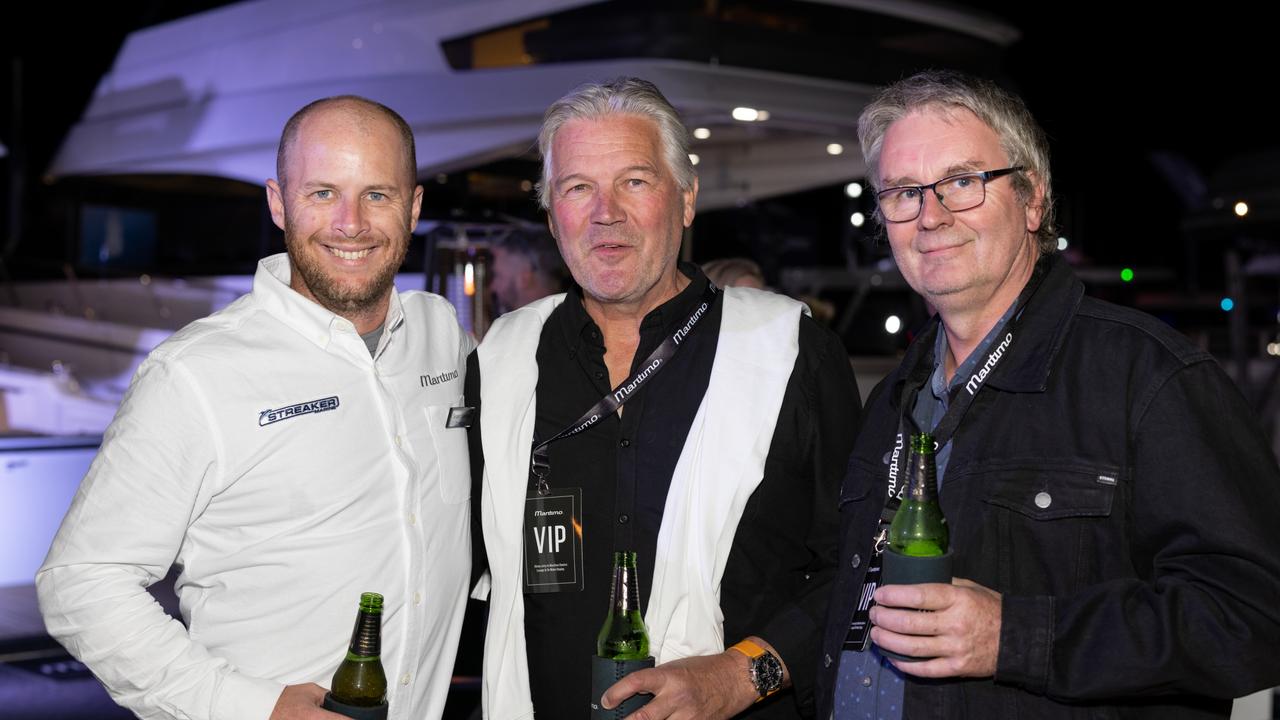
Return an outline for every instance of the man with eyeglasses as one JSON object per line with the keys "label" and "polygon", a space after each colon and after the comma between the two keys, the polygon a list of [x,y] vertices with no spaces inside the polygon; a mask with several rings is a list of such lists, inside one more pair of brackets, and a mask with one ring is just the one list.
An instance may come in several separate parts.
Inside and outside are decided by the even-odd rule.
{"label": "man with eyeglasses", "polygon": [[[988,82],[947,72],[926,72],[882,90],[860,116],[859,135],[890,246],[904,278],[938,311],[895,370],[871,394],[841,493],[841,558],[824,637],[818,691],[821,718],[1227,718],[1234,697],[1280,683],[1280,613],[1280,469],[1245,400],[1209,355],[1151,316],[1091,299],[1056,250],[1047,141],[1021,100]],[[904,436],[918,428],[936,435],[940,498],[950,529],[953,583],[877,586],[883,535],[905,475]],[[881,652],[920,659],[889,659]]]}

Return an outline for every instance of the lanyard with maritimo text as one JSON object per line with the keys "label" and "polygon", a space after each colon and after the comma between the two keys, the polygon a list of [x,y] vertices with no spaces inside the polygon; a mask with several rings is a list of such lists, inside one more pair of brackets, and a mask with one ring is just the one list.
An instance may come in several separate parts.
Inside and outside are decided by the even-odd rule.
{"label": "lanyard with maritimo text", "polygon": [[[898,432],[890,456],[886,501],[873,540],[873,552],[866,572],[856,608],[844,644],[844,650],[864,651],[867,647],[870,635],[869,609],[874,603],[873,595],[880,581],[881,559],[887,540],[888,529],[900,504],[901,497],[908,483],[898,483],[898,476],[904,445],[904,433],[909,422],[914,429],[915,423],[912,414],[917,395],[921,388],[908,385],[904,387],[900,400]],[[1013,344],[1021,314],[1041,283],[1048,269],[1048,262],[1043,257],[1036,265],[1030,278],[1019,296],[1013,313],[1004,328],[1005,334],[989,352],[987,358],[961,389],[931,433],[935,442],[935,450],[939,450],[948,443],[988,378]],[[944,332],[945,328],[939,327],[938,332]]]}
{"label": "lanyard with maritimo text", "polygon": [[685,323],[661,343],[645,361],[639,371],[621,383],[589,409],[576,421],[549,439],[540,443],[535,442],[531,457],[531,481],[538,495],[545,496],[550,492],[548,447],[551,443],[580,433],[591,427],[605,417],[615,412],[674,357],[681,344],[707,312],[718,290],[714,284],[709,282],[698,305]]}

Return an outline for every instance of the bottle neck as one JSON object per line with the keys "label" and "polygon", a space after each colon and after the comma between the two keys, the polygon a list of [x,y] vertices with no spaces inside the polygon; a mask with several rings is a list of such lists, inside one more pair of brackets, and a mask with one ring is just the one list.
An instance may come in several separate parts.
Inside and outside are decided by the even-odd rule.
{"label": "bottle neck", "polygon": [[361,609],[358,614],[349,647],[350,654],[362,657],[378,657],[380,653],[380,640],[381,614]]}
{"label": "bottle neck", "polygon": [[936,462],[932,454],[916,452],[911,455],[911,482],[908,489],[908,495],[911,500],[918,502],[937,502]]}
{"label": "bottle neck", "polygon": [[611,611],[615,614],[624,614],[634,611],[639,611],[639,592],[636,565],[636,554],[632,552],[620,552],[615,554],[614,567],[614,578],[611,597]]}

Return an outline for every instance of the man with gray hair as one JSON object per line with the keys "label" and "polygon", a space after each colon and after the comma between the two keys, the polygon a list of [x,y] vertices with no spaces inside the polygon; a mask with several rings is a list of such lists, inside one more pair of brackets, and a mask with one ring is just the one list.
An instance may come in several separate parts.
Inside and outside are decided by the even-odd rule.
{"label": "man with gray hair", "polygon": [[[906,281],[939,311],[908,349],[902,364],[873,390],[841,493],[841,555],[821,657],[820,716],[824,718],[942,718],[1227,717],[1234,697],[1279,683],[1280,603],[1280,470],[1245,401],[1211,356],[1151,316],[1084,297],[1084,287],[1055,250],[1047,140],[1022,101],[991,83],[949,72],[925,72],[887,87],[867,106],[859,122],[859,135],[891,250]],[[949,526],[954,582],[877,586],[886,530],[903,487],[896,480],[905,435],[919,429],[935,436],[941,504]]]}
{"label": "man with gray hair", "polygon": [[[716,289],[695,265],[677,262],[683,234],[693,220],[698,182],[688,155],[688,134],[674,109],[651,82],[624,78],[578,88],[548,108],[539,140],[544,162],[539,192],[553,234],[577,286],[500,317],[468,362],[467,404],[480,410],[472,427],[473,480],[484,551],[474,562],[489,607],[482,694],[487,718],[588,718],[592,702],[611,709],[639,692],[653,695],[636,719],[811,716],[814,663],[835,557],[836,491],[856,429],[859,396],[843,345],[788,298],[749,289]],[[627,676],[600,697],[590,697],[591,660],[610,602],[613,553],[636,552],[640,598],[657,667]]]}

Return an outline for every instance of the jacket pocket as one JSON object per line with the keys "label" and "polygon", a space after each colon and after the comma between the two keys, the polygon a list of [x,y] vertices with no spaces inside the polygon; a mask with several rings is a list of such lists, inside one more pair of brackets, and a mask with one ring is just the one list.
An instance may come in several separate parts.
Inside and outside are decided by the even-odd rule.
{"label": "jacket pocket", "polygon": [[846,508],[846,504],[867,499],[877,485],[876,468],[858,458],[852,458],[849,463],[840,489],[839,506],[842,513]]}
{"label": "jacket pocket", "polygon": [[1041,462],[1032,464],[987,468],[982,474],[984,521],[979,527],[966,529],[974,536],[964,538],[965,544],[973,545],[976,552],[966,553],[979,561],[981,579],[995,580],[1003,591],[1021,594],[1064,594],[1105,579],[1125,543],[1121,513],[1117,511],[1117,486],[1124,480],[1115,468]]}

